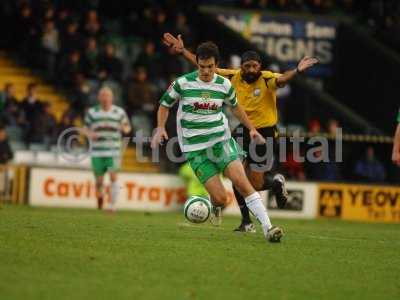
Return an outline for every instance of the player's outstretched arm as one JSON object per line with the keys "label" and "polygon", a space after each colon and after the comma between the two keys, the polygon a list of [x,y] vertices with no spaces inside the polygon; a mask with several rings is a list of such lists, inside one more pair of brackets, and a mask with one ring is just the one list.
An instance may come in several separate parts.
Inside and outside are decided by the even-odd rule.
{"label": "player's outstretched arm", "polygon": [[232,111],[235,116],[239,121],[242,124],[248,129],[250,133],[250,138],[255,139],[257,144],[265,144],[266,142],[262,135],[258,132],[249,119],[247,115],[243,109],[238,103],[235,107],[232,107]]}
{"label": "player's outstretched arm", "polygon": [[400,166],[400,122],[397,126],[394,138],[394,142],[392,154],[392,160],[396,165]]}
{"label": "player's outstretched arm", "polygon": [[164,142],[164,141],[168,140],[168,136],[165,127],[168,118],[169,112],[169,108],[162,105],[160,105],[157,114],[157,127],[154,131],[153,138],[152,136],[151,142],[151,146],[153,149]]}
{"label": "player's outstretched arm", "polygon": [[284,86],[290,81],[299,73],[301,73],[305,71],[313,66],[319,62],[320,61],[316,58],[312,57],[305,57],[299,61],[297,68],[292,70],[287,71],[279,77],[278,77],[276,82],[278,87],[282,87]]}
{"label": "player's outstretched arm", "polygon": [[167,46],[173,48],[176,53],[182,55],[183,55],[183,57],[194,65],[197,66],[196,55],[191,52],[184,47],[184,43],[180,34],[176,37],[169,33],[164,33],[162,42]]}

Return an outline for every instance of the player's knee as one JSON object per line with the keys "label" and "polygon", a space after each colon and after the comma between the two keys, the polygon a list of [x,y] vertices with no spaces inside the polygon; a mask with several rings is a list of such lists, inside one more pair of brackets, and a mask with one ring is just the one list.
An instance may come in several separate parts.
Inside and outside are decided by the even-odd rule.
{"label": "player's knee", "polygon": [[246,177],[243,178],[236,181],[232,181],[233,184],[239,193],[244,197],[254,192],[255,190],[250,182]]}

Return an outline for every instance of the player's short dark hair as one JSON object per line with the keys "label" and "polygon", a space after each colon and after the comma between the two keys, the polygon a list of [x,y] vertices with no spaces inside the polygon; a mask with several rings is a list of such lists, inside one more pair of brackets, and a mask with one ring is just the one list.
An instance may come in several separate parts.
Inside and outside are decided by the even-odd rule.
{"label": "player's short dark hair", "polygon": [[196,52],[196,61],[198,61],[200,59],[208,59],[214,57],[216,63],[219,61],[220,57],[218,46],[214,43],[210,41],[208,41],[203,43],[202,43],[197,47]]}
{"label": "player's short dark hair", "polygon": [[246,62],[247,61],[252,60],[256,61],[260,63],[262,62],[261,59],[260,55],[255,51],[247,51],[243,53],[241,57],[241,62],[242,64]]}

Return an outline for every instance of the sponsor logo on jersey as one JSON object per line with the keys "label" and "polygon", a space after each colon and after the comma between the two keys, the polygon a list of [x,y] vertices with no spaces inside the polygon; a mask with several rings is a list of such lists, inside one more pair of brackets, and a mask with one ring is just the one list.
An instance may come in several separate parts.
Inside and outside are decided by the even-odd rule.
{"label": "sponsor logo on jersey", "polygon": [[192,105],[194,105],[194,109],[195,111],[200,110],[216,111],[220,108],[219,107],[217,104],[208,102],[196,102]]}

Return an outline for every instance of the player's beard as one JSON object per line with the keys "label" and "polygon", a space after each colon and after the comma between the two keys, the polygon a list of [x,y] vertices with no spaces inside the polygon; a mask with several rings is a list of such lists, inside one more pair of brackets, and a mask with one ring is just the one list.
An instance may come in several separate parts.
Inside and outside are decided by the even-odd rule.
{"label": "player's beard", "polygon": [[249,72],[247,73],[242,73],[242,77],[246,82],[250,84],[258,80],[258,79],[261,75],[261,72],[253,73],[254,72]]}

